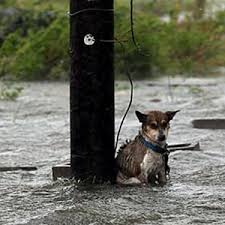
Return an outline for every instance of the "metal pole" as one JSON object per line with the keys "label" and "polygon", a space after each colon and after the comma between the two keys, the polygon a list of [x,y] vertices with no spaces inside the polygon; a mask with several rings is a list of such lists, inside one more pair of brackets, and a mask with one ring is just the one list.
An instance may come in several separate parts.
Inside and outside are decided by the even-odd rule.
{"label": "metal pole", "polygon": [[114,45],[112,41],[114,37],[113,33],[114,29],[113,0],[70,0],[70,34],[71,56],[70,93],[71,147],[71,162],[73,177],[80,180],[89,182],[100,183],[106,181],[114,181],[114,160],[114,72],[113,62],[114,54]]}

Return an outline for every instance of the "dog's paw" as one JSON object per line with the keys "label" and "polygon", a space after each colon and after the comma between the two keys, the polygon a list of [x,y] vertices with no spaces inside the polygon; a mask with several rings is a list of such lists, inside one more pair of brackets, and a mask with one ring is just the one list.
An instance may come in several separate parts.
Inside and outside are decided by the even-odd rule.
{"label": "dog's paw", "polygon": [[141,181],[138,179],[134,177],[133,177],[129,179],[128,180],[127,182],[131,185],[137,185],[141,184]]}
{"label": "dog's paw", "polygon": [[118,179],[117,178],[117,183],[121,185],[127,185],[131,186],[136,185],[140,185],[141,183],[141,182],[138,178],[132,177],[128,179],[122,179],[124,180]]}

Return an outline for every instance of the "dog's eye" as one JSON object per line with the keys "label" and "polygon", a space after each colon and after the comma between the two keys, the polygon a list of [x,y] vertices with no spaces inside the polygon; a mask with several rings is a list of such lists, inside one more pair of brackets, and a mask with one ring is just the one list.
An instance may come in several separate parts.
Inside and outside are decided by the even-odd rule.
{"label": "dog's eye", "polygon": [[167,126],[166,120],[165,122],[164,120],[161,124],[161,127],[165,129]]}
{"label": "dog's eye", "polygon": [[150,126],[152,129],[157,129],[157,127],[158,127],[156,123],[151,123]]}

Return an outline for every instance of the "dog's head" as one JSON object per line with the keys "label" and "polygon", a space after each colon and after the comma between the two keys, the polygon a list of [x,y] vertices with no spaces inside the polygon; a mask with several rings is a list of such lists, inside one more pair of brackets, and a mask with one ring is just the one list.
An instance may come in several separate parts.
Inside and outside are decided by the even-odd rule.
{"label": "dog's head", "polygon": [[164,113],[165,112],[157,111],[150,111],[146,113],[142,113],[138,111],[135,111],[136,115],[138,119],[142,124],[142,132],[149,140],[159,144],[161,144],[165,143],[168,136],[168,132],[170,127],[170,120],[172,120],[175,115],[179,110],[177,111],[168,111]]}

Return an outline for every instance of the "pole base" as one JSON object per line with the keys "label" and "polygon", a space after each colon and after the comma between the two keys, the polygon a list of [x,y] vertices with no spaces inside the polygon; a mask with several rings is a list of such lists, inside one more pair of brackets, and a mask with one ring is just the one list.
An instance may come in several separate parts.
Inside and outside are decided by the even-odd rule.
{"label": "pole base", "polygon": [[69,179],[72,178],[72,168],[70,164],[66,164],[68,165],[59,165],[52,167],[53,182],[54,181],[55,181],[59,178],[65,178]]}

